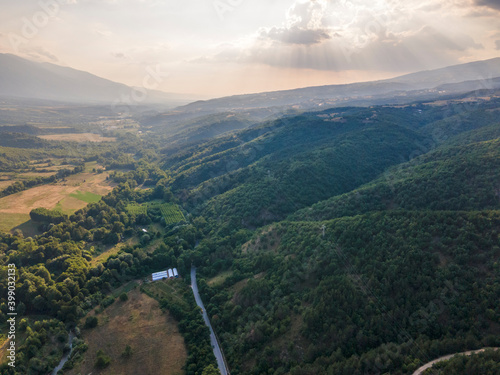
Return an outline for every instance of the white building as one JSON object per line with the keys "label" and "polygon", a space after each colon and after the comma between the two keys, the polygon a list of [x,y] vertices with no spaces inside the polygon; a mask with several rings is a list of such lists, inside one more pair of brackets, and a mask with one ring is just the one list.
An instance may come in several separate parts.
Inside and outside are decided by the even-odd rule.
{"label": "white building", "polygon": [[179,277],[178,272],[176,268],[173,268],[173,273],[175,278],[178,278]]}
{"label": "white building", "polygon": [[171,269],[169,269],[168,272],[168,276],[169,278],[173,278],[174,276],[173,270]]}
{"label": "white building", "polygon": [[167,271],[160,271],[162,272],[153,273],[152,276],[152,281],[155,281],[168,278],[169,276]]}

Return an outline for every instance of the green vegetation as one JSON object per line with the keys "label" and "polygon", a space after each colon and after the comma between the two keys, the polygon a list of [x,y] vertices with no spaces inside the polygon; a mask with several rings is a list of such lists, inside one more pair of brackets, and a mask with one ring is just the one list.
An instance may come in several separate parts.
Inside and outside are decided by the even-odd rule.
{"label": "green vegetation", "polygon": [[[249,280],[242,289],[232,292],[226,288],[205,286],[202,290],[208,299],[207,310],[216,329],[221,335],[232,370],[244,374],[274,371],[342,374],[388,372],[395,374],[409,374],[429,358],[471,347],[478,348],[489,340],[489,332],[500,319],[497,298],[500,288],[495,278],[500,258],[498,243],[500,214],[496,212],[472,213],[435,212],[382,212],[316,223],[283,223],[261,235],[260,246],[248,250],[247,254],[235,263],[235,272],[242,275],[264,273],[263,277]],[[280,238],[277,250],[270,251],[272,238]],[[472,289],[468,287],[471,282],[476,286]],[[294,328],[300,322],[301,329]],[[325,360],[329,365],[325,372]],[[326,235],[322,236],[323,224]]]}
{"label": "green vegetation", "polygon": [[132,349],[130,345],[127,345],[124,350],[121,356],[124,358],[130,358],[132,355]]}
{"label": "green vegetation", "polygon": [[75,193],[73,193],[68,196],[70,196],[88,203],[93,203],[97,202],[101,199],[100,195],[89,192],[82,192],[78,191]]}
{"label": "green vegetation", "polygon": [[[199,286],[208,314],[220,340],[233,375],[274,374],[410,374],[419,366],[443,355],[500,345],[498,337],[500,284],[499,127],[497,117],[500,99],[493,97],[468,111],[458,104],[428,105],[422,103],[401,107],[339,108],[283,118],[251,126],[241,119],[216,122],[214,126],[186,133],[180,124],[176,146],[168,145],[161,133],[144,134],[141,140],[132,134],[117,135],[117,145],[81,145],[85,157],[71,162],[79,168],[90,162],[103,167],[117,186],[104,197],[79,190],[71,196],[89,204],[66,217],[60,212],[32,207],[31,216],[42,224],[38,235],[0,233],[0,322],[7,318],[8,264],[16,264],[16,299],[26,333],[20,337],[17,368],[2,367],[1,371],[7,375],[48,373],[60,361],[69,329],[84,326],[83,337],[95,339],[102,326],[112,332],[105,312],[128,306],[133,321],[134,301],[141,300],[138,286],[173,317],[186,344],[178,345],[179,354],[187,347],[186,375],[210,374],[217,371],[207,329],[189,287],[189,268],[194,263],[199,271]],[[109,371],[136,354],[137,341],[123,341],[111,352],[108,346],[82,342],[82,333],[75,329],[77,348],[67,366],[78,366],[88,345],[92,359],[88,365]],[[495,353],[488,353],[440,364],[442,373],[496,372]],[[7,148],[0,158],[12,174],[27,170],[34,161]],[[177,267],[181,277],[167,282],[147,282],[152,272]],[[51,142],[29,155],[61,155],[66,146]],[[68,178],[71,169],[61,168],[60,179]],[[217,138],[204,137],[211,132],[228,133]],[[184,135],[192,144],[182,144]]]}
{"label": "green vegetation", "polygon": [[55,210],[50,210],[43,208],[37,208],[30,211],[30,216],[33,221],[46,223],[57,224],[67,220],[67,216],[60,212]]}
{"label": "green vegetation", "polygon": [[189,375],[201,374],[206,367],[215,364],[215,358],[212,351],[209,335],[209,330],[204,322],[200,311],[196,304],[192,292],[188,286],[179,280],[170,280],[167,284],[160,281],[144,286],[143,291],[150,296],[158,300],[162,308],[167,309],[172,316],[179,322],[179,329],[185,340],[189,355],[186,367],[186,374]]}
{"label": "green vegetation", "polygon": [[97,358],[95,363],[95,367],[98,369],[103,369],[107,367],[108,367],[111,362],[111,358],[107,355],[101,350],[100,349],[97,353]]}
{"label": "green vegetation", "polygon": [[24,181],[17,181],[0,192],[0,197],[2,197],[17,193],[18,192],[23,191],[32,187],[44,184],[52,183],[65,178],[69,176],[74,174],[81,173],[85,168],[83,164],[82,164],[72,169],[60,169],[53,175],[46,177],[38,177]]}
{"label": "green vegetation", "polygon": [[173,224],[185,221],[185,218],[183,214],[177,205],[167,204],[161,204],[159,205],[153,205],[149,208],[151,209],[155,209],[155,208],[159,209],[164,218],[165,222],[166,225]]}
{"label": "green vegetation", "polygon": [[456,356],[449,360],[437,363],[432,368],[425,371],[422,375],[470,375],[474,374],[491,375],[500,373],[500,351],[491,349],[480,353],[469,355],[471,356]]}
{"label": "green vegetation", "polygon": [[167,225],[173,224],[185,221],[185,218],[182,212],[177,205],[173,204],[157,202],[152,202],[140,204],[135,203],[129,204],[125,207],[129,214],[138,215],[148,215],[152,216],[154,222],[159,219],[154,220],[155,216],[157,218],[161,215],[164,220],[164,224]]}
{"label": "green vegetation", "polygon": [[128,204],[126,207],[127,212],[130,214],[137,215],[147,215],[147,204],[143,204],[131,203],[133,204]]}
{"label": "green vegetation", "polygon": [[[49,319],[39,316],[28,319],[24,318],[19,322],[18,331],[16,335],[17,353],[17,358],[16,365],[21,362],[25,362],[29,363],[29,367],[24,370],[19,368],[16,373],[7,363],[0,364],[0,373],[5,374],[44,374],[48,373],[57,366],[62,356],[66,343],[67,345],[68,332],[64,324],[57,319]],[[6,321],[3,316],[2,322]]]}
{"label": "green vegetation", "polygon": [[87,317],[85,321],[84,328],[88,328],[89,329],[97,327],[98,323],[98,318],[94,316],[92,317]]}

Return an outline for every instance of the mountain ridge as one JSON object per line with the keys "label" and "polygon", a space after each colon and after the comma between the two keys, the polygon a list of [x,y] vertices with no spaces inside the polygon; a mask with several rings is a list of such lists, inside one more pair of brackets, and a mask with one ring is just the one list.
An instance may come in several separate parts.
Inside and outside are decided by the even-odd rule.
{"label": "mountain ridge", "polygon": [[[41,63],[33,61],[14,55],[0,53],[0,92],[0,96],[36,99],[54,100],[64,102],[95,103],[107,103],[111,104],[123,101],[123,97],[130,97],[134,88],[129,86],[100,77],[88,72],[47,62]],[[157,90],[148,90],[146,99],[142,103],[166,103],[170,102],[173,106],[187,103],[195,98],[186,99],[186,95],[167,93]]]}

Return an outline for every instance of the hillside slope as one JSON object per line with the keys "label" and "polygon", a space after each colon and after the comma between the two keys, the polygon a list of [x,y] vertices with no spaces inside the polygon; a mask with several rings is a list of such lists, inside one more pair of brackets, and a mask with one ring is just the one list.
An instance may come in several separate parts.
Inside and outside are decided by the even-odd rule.
{"label": "hillside slope", "polygon": [[[208,311],[220,336],[233,373],[242,375],[267,373],[290,374],[411,374],[421,365],[442,355],[499,344],[500,312],[497,301],[500,290],[500,248],[498,240],[500,233],[500,124],[493,122],[497,104],[489,103],[490,107],[480,107],[444,118],[440,115],[445,109],[417,105],[398,117],[396,109],[390,108],[378,117],[380,121],[398,118],[406,124],[401,128],[423,137],[438,128],[444,136],[437,141],[431,137],[432,148],[417,147],[410,160],[390,168],[367,184],[295,212],[287,220],[273,223],[254,232],[250,241],[236,248],[230,272],[220,283],[210,282],[202,286]],[[213,211],[205,216],[219,219],[218,228],[229,219],[239,218],[244,207],[239,206],[232,190],[208,202]],[[221,240],[218,245],[202,241],[197,259],[209,259],[200,270],[213,277],[227,256],[227,245]],[[279,180],[267,194],[282,190],[293,191],[288,184],[300,190],[301,196],[320,196],[318,188],[311,190],[299,178],[320,163],[307,153],[310,164],[291,180]],[[356,156],[362,148],[367,154],[376,155],[376,151],[355,137],[349,145],[351,164],[338,164],[337,159],[325,159],[355,175],[359,164],[370,167],[370,158],[360,159]],[[255,199],[245,207],[258,207],[266,195],[260,196],[261,185],[244,182],[233,190],[253,193]],[[387,134],[379,122],[374,129],[380,137]],[[365,123],[366,128],[356,130],[356,137],[371,128]],[[371,134],[370,139],[380,146],[381,140]],[[292,166],[298,153],[287,160]],[[269,199],[262,206],[273,207]],[[389,145],[396,140],[386,137]],[[339,186],[342,180],[333,179]],[[239,227],[234,220],[231,227]]]}
{"label": "hillside slope", "polygon": [[[65,102],[91,103],[98,102],[115,103],[124,97],[130,97],[133,88],[122,84],[98,77],[90,73],[49,63],[40,63],[24,59],[15,55],[5,54],[0,54],[0,96],[38,99],[57,100]],[[181,104],[187,102],[186,98],[175,94],[169,94],[149,89],[146,102]]]}

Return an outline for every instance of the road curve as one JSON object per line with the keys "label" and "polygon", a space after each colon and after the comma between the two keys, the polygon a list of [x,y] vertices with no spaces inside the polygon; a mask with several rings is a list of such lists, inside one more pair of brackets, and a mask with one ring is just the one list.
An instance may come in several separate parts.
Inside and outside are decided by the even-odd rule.
{"label": "road curve", "polygon": [[463,355],[468,356],[482,352],[488,349],[498,350],[500,348],[484,348],[482,349],[453,354],[444,356],[434,360],[422,366],[413,373],[412,375],[419,375],[423,373],[426,370],[432,367],[436,363],[448,360],[454,357],[454,356]]}
{"label": "road curve", "polygon": [[213,349],[221,375],[228,375],[228,371],[224,362],[222,351],[218,343],[215,335],[199,293],[197,285],[196,276],[196,267],[192,266],[191,271],[191,285],[195,299],[197,304],[202,310],[204,320],[210,331],[210,338]]}

